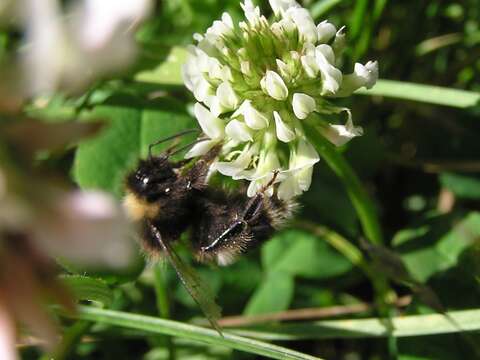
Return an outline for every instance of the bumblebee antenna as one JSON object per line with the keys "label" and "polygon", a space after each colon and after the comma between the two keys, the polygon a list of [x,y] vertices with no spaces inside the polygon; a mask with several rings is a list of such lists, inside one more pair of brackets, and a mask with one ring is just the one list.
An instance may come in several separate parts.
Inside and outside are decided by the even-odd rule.
{"label": "bumblebee antenna", "polygon": [[168,156],[173,156],[182,151],[190,147],[191,147],[200,142],[203,141],[207,140],[207,138],[200,138],[172,152],[170,152]]}
{"label": "bumblebee antenna", "polygon": [[[183,136],[187,134],[196,132],[200,132],[200,130],[198,129],[186,129],[178,133],[161,139],[149,145],[148,152],[148,157],[151,158],[152,156],[152,151],[153,147],[158,145],[164,142]],[[171,154],[170,152],[169,157]]]}

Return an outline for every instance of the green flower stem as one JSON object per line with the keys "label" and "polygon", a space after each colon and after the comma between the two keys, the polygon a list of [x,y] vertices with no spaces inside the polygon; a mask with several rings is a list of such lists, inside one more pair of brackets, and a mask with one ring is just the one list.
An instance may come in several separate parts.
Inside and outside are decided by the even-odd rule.
{"label": "green flower stem", "polygon": [[361,223],[364,232],[369,241],[375,244],[379,245],[383,243],[382,235],[375,208],[373,204],[354,171],[332,144],[327,140],[309,123],[304,123],[309,139],[316,148],[321,158],[325,160],[329,166],[343,182]]}
{"label": "green flower stem", "polygon": [[344,256],[354,265],[362,269],[367,275],[373,279],[373,274],[368,264],[365,260],[361,251],[344,237],[332,230],[308,221],[298,221],[293,224],[323,239],[331,246]]}
{"label": "green flower stem", "polygon": [[63,314],[64,316],[73,317],[83,320],[96,322],[154,333],[181,337],[201,342],[207,344],[222,345],[234,349],[277,359],[291,360],[295,359],[302,360],[319,360],[319,358],[288,349],[283,347],[252,339],[231,334],[230,332],[223,332],[223,337],[217,331],[183,323],[154,317],[103,309],[87,306],[79,306],[77,314]]}
{"label": "green flower stem", "polygon": [[159,314],[162,318],[168,319],[170,316],[170,309],[167,292],[166,285],[164,277],[164,272],[162,268],[162,264],[158,264],[153,268],[154,278],[154,285],[156,296],[156,301],[157,307]]}
{"label": "green flower stem", "polygon": [[[156,299],[157,307],[160,317],[166,319],[170,318],[170,308],[168,296],[167,286],[165,282],[165,276],[164,272],[162,268],[162,264],[158,264],[153,268],[154,278],[154,286],[156,295]],[[165,340],[169,355],[169,359],[171,360],[175,359],[175,349],[174,344],[171,337],[166,337]]]}

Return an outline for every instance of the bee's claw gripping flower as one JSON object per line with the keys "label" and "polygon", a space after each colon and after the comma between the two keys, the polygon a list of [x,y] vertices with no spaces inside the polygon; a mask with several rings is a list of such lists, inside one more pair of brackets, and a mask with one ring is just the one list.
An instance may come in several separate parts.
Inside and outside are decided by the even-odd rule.
{"label": "bee's claw gripping flower", "polygon": [[[241,4],[246,20],[236,25],[226,12],[203,35],[194,34],[197,45],[189,48],[190,56],[183,69],[184,82],[198,102],[195,106],[195,114],[207,139],[196,144],[188,153],[187,157],[200,156],[217,143],[223,142],[223,152],[214,167],[221,173],[232,178],[249,180],[248,196],[252,196],[271,180],[274,172],[280,173],[275,182],[279,183],[278,196],[284,200],[299,195],[310,187],[313,165],[320,160],[317,152],[309,142],[304,132],[302,122],[318,122],[325,137],[337,145],[342,145],[355,136],[362,135],[362,128],[354,126],[348,109],[333,105],[328,99],[346,96],[361,87],[372,88],[378,77],[378,63],[370,61],[364,65],[357,63],[352,74],[345,74],[338,68],[339,60],[345,45],[345,32],[343,27],[338,29],[331,23],[324,21],[316,25],[308,11],[293,0],[269,0],[274,15],[272,20],[268,20],[251,0],[246,0]],[[322,114],[340,113],[347,110],[348,119],[345,125],[331,125],[319,120]]]}

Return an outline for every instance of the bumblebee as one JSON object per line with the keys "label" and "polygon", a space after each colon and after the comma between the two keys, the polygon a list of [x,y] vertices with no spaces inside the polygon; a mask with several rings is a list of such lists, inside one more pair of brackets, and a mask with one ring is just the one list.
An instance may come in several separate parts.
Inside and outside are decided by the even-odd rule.
{"label": "bumblebee", "polygon": [[148,158],[140,161],[136,169],[127,176],[126,183],[125,207],[132,220],[138,223],[140,230],[140,241],[144,251],[151,259],[166,257],[172,264],[185,287],[207,316],[211,323],[217,328],[215,319],[220,315],[219,309],[213,301],[206,288],[187,265],[176,255],[171,245],[187,230],[191,231],[190,241],[197,261],[227,265],[233,262],[238,256],[266,240],[291,217],[296,206],[295,202],[287,202],[266,195],[266,190],[274,184],[277,174],[273,176],[272,180],[252,198],[240,191],[230,192],[208,185],[208,176],[213,163],[220,153],[221,145],[215,146],[203,156],[195,160],[172,161],[171,157],[185,148],[177,149],[174,145],[158,156],[152,156],[151,147],[193,131],[187,130],[150,145]]}

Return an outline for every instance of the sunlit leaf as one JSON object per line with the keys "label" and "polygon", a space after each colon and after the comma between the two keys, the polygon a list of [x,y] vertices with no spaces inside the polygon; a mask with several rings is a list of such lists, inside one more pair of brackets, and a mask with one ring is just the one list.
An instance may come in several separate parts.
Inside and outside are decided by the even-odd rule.
{"label": "sunlit leaf", "polygon": [[[448,269],[457,265],[458,259],[462,252],[475,243],[480,237],[480,214],[476,212],[472,212],[462,220],[458,222],[454,218],[453,222],[446,222],[448,219],[441,217],[436,221],[430,222],[430,229],[425,232],[425,225],[420,227],[421,231],[404,230],[397,235],[393,242],[402,252],[402,258],[410,273],[419,281],[424,282],[434,274]],[[409,237],[406,237],[406,231],[408,231]]]}
{"label": "sunlit leaf", "polygon": [[244,311],[244,315],[250,315],[280,311],[285,310],[289,307],[293,295],[294,287],[294,281],[293,276],[285,272],[279,271],[269,273],[259,286],[250,299]]}
{"label": "sunlit leaf", "polygon": [[265,269],[269,272],[277,272],[279,271],[296,276],[301,276],[311,278],[327,278],[342,274],[351,269],[351,264],[342,256],[329,247],[323,240],[303,231],[295,230],[288,230],[277,235],[266,244],[262,249],[262,258]]}
{"label": "sunlit leaf", "polygon": [[473,199],[480,199],[480,178],[470,175],[466,175],[451,173],[442,173],[440,176],[440,181],[442,185],[453,192],[457,196],[462,198]]}
{"label": "sunlit leaf", "polygon": [[[195,127],[194,121],[186,114],[185,109],[178,105],[175,101],[157,100],[149,102],[140,102],[133,98],[123,96],[109,99],[107,104],[96,107],[89,116],[93,116],[109,120],[105,130],[96,138],[81,143],[77,151],[74,164],[74,177],[82,188],[97,188],[109,191],[119,195],[123,193],[123,179],[127,171],[134,166],[139,157],[147,155],[149,145],[159,139],[174,134],[183,129]],[[162,150],[160,146],[155,148],[156,153]],[[163,148],[172,144],[164,143]],[[187,143],[188,139],[183,139],[183,143]]]}

